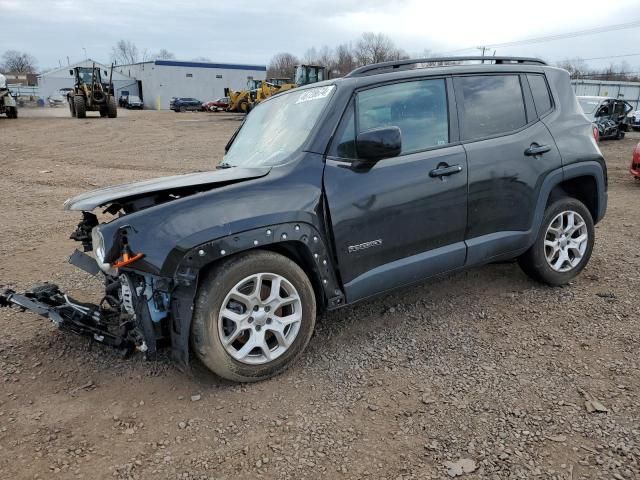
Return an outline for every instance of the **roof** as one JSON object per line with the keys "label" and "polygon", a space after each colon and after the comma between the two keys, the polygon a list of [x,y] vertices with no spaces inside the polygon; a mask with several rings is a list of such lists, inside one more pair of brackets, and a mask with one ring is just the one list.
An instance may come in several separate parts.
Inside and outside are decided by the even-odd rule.
{"label": "roof", "polygon": [[[42,73],[38,75],[38,79],[45,77],[69,77],[68,71],[76,67],[92,67],[94,64],[102,70],[110,71],[111,66],[90,59],[86,59],[79,62]],[[116,70],[116,66],[114,66],[113,75],[113,80],[132,80],[130,77]],[[56,75],[61,73],[63,75]]]}
{"label": "roof", "polygon": [[242,70],[265,71],[267,70],[266,65],[238,64],[232,63],[205,62],[193,61],[167,60],[158,60],[154,60],[129,64],[117,65],[117,68],[121,68],[133,65],[152,64],[156,66],[186,67],[191,68],[202,68],[223,69]]}

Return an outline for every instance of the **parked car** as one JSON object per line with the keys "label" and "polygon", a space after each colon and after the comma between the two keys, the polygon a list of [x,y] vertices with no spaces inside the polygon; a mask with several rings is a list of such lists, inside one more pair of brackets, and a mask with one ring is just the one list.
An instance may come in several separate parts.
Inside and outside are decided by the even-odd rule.
{"label": "parked car", "polygon": [[599,139],[622,139],[629,128],[630,122],[628,115],[633,108],[629,103],[623,100],[609,97],[587,96],[578,96],[578,100],[585,115],[594,125],[599,130]]}
{"label": "parked car", "polygon": [[632,159],[630,167],[630,172],[636,180],[640,180],[640,143],[638,143],[633,150]]}
{"label": "parked car", "polygon": [[128,95],[125,99],[123,103],[124,103],[124,108],[131,109],[143,109],[144,105],[142,101],[138,96],[134,95]]}
{"label": "parked car", "polygon": [[143,350],[152,357],[161,344],[170,344],[174,360],[187,369],[191,352],[220,377],[242,382],[262,380],[279,373],[299,357],[311,338],[318,312],[339,308],[433,277],[497,261],[516,259],[528,276],[551,286],[569,284],[587,264],[594,245],[594,225],[604,217],[607,205],[607,175],[604,159],[594,139],[591,124],[580,111],[567,72],[535,59],[500,57],[454,59],[471,63],[436,67],[443,59],[404,60],[360,67],[344,77],[296,88],[264,100],[251,111],[226,146],[224,160],[215,171],[188,174],[99,189],[67,200],[64,209],[82,212],[82,219],[73,235],[93,257],[76,252],[70,262],[105,279],[107,293],[102,307],[74,301],[50,283],[22,295],[8,290],[0,296],[0,304],[17,305],[48,317],[60,326],[118,348]]}
{"label": "parked car", "polygon": [[640,110],[636,110],[631,114],[630,119],[630,125],[632,129],[637,131],[640,130]]}
{"label": "parked car", "polygon": [[60,106],[67,105],[67,101],[66,97],[64,97],[59,93],[55,94],[53,94],[48,96],[47,98],[47,104],[51,107],[56,107]]}
{"label": "parked car", "polygon": [[187,97],[183,98],[177,98],[173,101],[173,105],[172,109],[176,112],[195,111],[199,111],[203,110],[202,103],[201,101],[194,98]]}
{"label": "parked car", "polygon": [[220,111],[225,111],[229,104],[229,97],[222,97],[212,101],[206,102],[202,104],[203,110],[215,112]]}

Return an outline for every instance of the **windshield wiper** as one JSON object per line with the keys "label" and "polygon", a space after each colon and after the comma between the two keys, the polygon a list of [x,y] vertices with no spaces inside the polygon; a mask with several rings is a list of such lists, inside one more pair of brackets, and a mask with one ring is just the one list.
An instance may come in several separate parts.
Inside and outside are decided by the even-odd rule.
{"label": "windshield wiper", "polygon": [[215,167],[217,168],[215,169],[225,169],[235,167],[235,165],[232,165],[228,163],[221,163]]}

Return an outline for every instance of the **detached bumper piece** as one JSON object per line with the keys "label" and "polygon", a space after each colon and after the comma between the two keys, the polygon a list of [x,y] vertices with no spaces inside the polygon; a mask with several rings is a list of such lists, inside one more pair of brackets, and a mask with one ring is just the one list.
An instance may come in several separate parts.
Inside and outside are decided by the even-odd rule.
{"label": "detached bumper piece", "polygon": [[126,315],[107,307],[78,302],[61,292],[56,284],[45,284],[33,288],[22,295],[8,289],[0,292],[0,307],[7,307],[16,306],[23,310],[27,310],[49,319],[60,329],[90,338],[94,341],[123,350],[127,353],[132,352],[136,347],[135,321]]}

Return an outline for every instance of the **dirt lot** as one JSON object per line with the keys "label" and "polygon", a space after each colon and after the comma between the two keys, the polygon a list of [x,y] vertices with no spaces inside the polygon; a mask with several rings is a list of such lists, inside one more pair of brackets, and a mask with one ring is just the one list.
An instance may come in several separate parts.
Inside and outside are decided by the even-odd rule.
{"label": "dirt lot", "polygon": [[[590,265],[570,287],[552,289],[531,282],[515,264],[496,264],[466,272],[323,316],[304,358],[281,377],[260,384],[236,385],[222,382],[199,369],[193,378],[179,373],[166,358],[150,364],[137,357],[123,361],[114,352],[60,332],[37,316],[9,309],[0,309],[0,470],[2,478],[144,478],[197,479],[270,478],[406,479],[448,478],[447,462],[470,458],[478,468],[463,479],[495,478],[622,479],[640,478],[640,254],[640,186],[627,173],[631,150],[640,137],[633,133],[625,140],[601,145],[610,169],[609,214],[597,228],[597,241]],[[221,157],[226,140],[238,124],[238,118],[228,114],[176,114],[172,112],[121,112],[119,119],[70,119],[66,110],[23,111],[16,122],[0,117],[0,208],[0,283],[23,289],[40,280],[51,280],[81,299],[97,300],[101,285],[65,262],[75,245],[68,237],[79,216],[62,212],[61,203],[70,196],[102,185],[211,168]],[[587,413],[582,391],[597,397],[609,413]]]}

